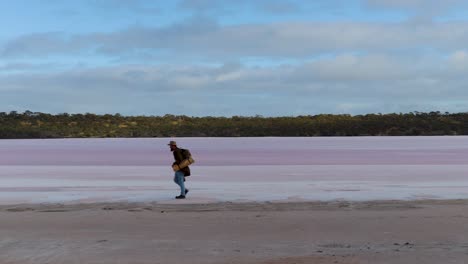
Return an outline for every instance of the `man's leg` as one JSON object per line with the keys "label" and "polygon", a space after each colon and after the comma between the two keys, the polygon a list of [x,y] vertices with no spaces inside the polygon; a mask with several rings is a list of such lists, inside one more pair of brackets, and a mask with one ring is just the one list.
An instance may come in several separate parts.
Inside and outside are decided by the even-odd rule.
{"label": "man's leg", "polygon": [[184,177],[184,173],[182,171],[178,171],[175,174],[175,178],[176,182],[180,187],[182,197],[183,196],[185,196],[185,190]]}

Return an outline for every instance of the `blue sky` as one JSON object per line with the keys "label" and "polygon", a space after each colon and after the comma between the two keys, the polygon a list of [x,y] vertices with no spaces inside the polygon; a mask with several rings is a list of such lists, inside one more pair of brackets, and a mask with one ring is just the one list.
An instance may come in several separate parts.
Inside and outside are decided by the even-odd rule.
{"label": "blue sky", "polygon": [[0,111],[36,111],[54,113],[120,113],[126,115],[149,115],[182,114],[192,116],[223,116],[242,115],[289,116],[328,113],[358,114],[421,111],[468,112],[468,47],[468,0],[330,0],[326,1],[272,0],[185,0],[175,1],[113,0],[0,0]]}

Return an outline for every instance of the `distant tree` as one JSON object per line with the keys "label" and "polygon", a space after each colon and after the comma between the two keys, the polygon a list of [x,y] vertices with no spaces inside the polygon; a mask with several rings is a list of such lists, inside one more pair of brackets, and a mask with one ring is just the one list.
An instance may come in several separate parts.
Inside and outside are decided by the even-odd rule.
{"label": "distant tree", "polygon": [[337,115],[325,114],[291,117],[236,116],[230,117],[191,117],[183,115],[145,116],[123,116],[119,113],[113,114],[97,115],[92,113],[78,114],[63,113],[55,115],[44,113],[28,111],[21,113],[13,111],[9,112],[0,112],[0,138],[40,138],[89,137],[171,137],[175,136],[194,137],[235,137],[258,136],[378,136],[387,135],[391,136],[446,135],[468,135],[468,113],[442,113],[434,111],[428,113],[420,112],[358,115],[354,116],[346,114]]}

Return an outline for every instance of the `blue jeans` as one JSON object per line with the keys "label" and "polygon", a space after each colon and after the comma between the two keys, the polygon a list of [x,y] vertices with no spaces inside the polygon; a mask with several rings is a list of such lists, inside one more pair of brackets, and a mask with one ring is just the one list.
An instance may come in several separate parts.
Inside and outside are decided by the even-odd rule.
{"label": "blue jeans", "polygon": [[178,186],[179,184],[181,191],[181,195],[184,195],[185,197],[185,191],[184,176],[184,172],[180,171],[175,172],[174,181]]}

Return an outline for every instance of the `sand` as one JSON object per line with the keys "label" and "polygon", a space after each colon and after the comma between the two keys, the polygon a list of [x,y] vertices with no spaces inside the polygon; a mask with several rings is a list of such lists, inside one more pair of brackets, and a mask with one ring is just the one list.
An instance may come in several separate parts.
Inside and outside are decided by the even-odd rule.
{"label": "sand", "polygon": [[115,203],[24,205],[0,206],[0,264],[75,263],[149,263],[246,263],[295,264],[306,263],[427,263],[468,263],[468,200],[421,200],[420,201],[314,202],[267,203],[261,202],[237,203],[228,202],[203,204]]}
{"label": "sand", "polygon": [[468,136],[451,137],[256,138],[178,138],[178,142],[192,151],[197,161],[187,182],[191,191],[188,199],[181,201],[173,199],[179,189],[172,181],[172,156],[166,145],[170,139],[68,139],[46,140],[0,140],[0,264],[106,264],[237,263],[241,264],[366,263],[427,264],[468,263]]}

